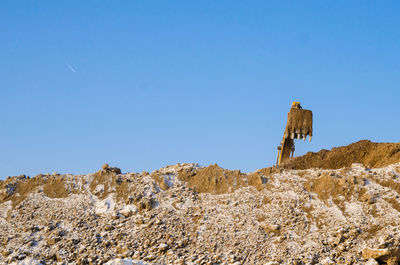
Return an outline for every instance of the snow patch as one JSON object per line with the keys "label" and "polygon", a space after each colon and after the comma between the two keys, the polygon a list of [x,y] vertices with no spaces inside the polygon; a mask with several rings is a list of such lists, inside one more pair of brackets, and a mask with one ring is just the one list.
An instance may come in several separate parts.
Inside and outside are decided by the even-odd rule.
{"label": "snow patch", "polygon": [[36,259],[30,258],[28,257],[23,260],[19,261],[14,261],[16,262],[11,263],[11,265],[45,265],[39,261],[35,260]]}
{"label": "snow patch", "polygon": [[180,183],[180,182],[175,174],[166,174],[168,175],[164,175],[164,182],[169,186],[167,187],[171,187],[175,184],[173,183]]}
{"label": "snow patch", "polygon": [[109,265],[150,265],[150,264],[143,261],[134,260],[127,258],[122,259],[119,258],[111,260],[104,264]]}
{"label": "snow patch", "polygon": [[197,169],[202,168],[196,163],[178,163],[178,164],[167,166],[158,170],[161,174],[173,174],[178,173],[179,170],[188,169]]}
{"label": "snow patch", "polygon": [[124,215],[125,216],[129,216],[129,215],[137,212],[137,207],[134,205],[125,205],[120,211],[120,213]]}
{"label": "snow patch", "polygon": [[99,186],[98,184],[94,190],[94,194],[96,194],[103,193],[104,191],[104,186],[103,184],[99,184]]}
{"label": "snow patch", "polygon": [[107,198],[103,200],[99,200],[95,202],[95,213],[98,214],[105,214],[105,215],[114,213],[115,205],[116,204],[112,196],[112,194],[110,194]]}

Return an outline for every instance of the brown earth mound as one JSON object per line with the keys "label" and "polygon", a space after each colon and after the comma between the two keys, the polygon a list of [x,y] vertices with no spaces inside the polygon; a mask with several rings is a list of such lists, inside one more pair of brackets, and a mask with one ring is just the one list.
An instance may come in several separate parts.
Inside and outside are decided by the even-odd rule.
{"label": "brown earth mound", "polygon": [[46,175],[40,174],[33,178],[30,178],[23,175],[16,177],[12,177],[8,178],[4,181],[0,181],[0,190],[4,190],[0,194],[0,203],[10,200],[13,202],[13,207],[25,200],[28,195],[40,187],[39,191],[44,193],[44,195],[50,198],[67,198],[70,194],[79,192],[78,188],[73,186],[73,184],[69,183],[68,184],[65,176],[56,174],[52,175]]}
{"label": "brown earth mound", "polygon": [[345,167],[349,167],[354,163],[362,163],[365,167],[374,168],[382,167],[399,162],[400,160],[400,143],[375,143],[368,140],[362,140],[346,146],[334,148],[330,150],[322,150],[316,153],[312,152],[309,152],[303,156],[293,158],[282,165],[281,167],[288,169],[307,169],[311,168],[332,169],[337,169]]}
{"label": "brown earth mound", "polygon": [[239,170],[230,170],[224,169],[220,167],[216,164],[201,169],[196,172],[182,170],[184,171],[179,172],[178,178],[182,181],[187,182],[189,187],[193,188],[196,191],[201,193],[206,192],[206,193],[219,194],[231,192],[245,185],[246,174],[241,173]]}

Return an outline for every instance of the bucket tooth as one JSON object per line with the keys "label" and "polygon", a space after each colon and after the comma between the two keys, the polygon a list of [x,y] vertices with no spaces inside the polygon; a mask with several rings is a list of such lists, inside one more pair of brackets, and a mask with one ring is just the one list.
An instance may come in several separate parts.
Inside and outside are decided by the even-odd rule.
{"label": "bucket tooth", "polygon": [[295,133],[293,131],[291,134],[291,139],[294,139],[295,135]]}
{"label": "bucket tooth", "polygon": [[312,138],[311,134],[309,137],[309,142],[311,142]]}
{"label": "bucket tooth", "polygon": [[297,134],[297,139],[300,139],[300,134]]}

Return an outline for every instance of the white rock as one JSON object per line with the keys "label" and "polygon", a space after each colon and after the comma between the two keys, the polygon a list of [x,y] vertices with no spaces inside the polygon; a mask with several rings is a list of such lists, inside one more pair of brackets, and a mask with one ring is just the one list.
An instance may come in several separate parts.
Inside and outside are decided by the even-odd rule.
{"label": "white rock", "polygon": [[370,259],[364,264],[369,265],[379,265],[379,264],[376,260],[371,258],[372,259]]}
{"label": "white rock", "polygon": [[134,205],[125,205],[120,211],[120,213],[126,217],[128,217],[136,213],[137,213],[137,207]]}

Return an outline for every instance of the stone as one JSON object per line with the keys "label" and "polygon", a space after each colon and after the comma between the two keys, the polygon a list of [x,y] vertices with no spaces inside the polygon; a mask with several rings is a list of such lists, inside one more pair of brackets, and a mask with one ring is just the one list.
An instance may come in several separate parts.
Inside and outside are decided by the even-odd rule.
{"label": "stone", "polygon": [[384,262],[389,265],[393,265],[397,263],[400,259],[400,248],[396,247],[392,248],[378,249],[367,248],[364,248],[362,252],[362,256],[365,260],[374,259],[379,262]]}
{"label": "stone", "polygon": [[343,242],[344,238],[342,235],[337,235],[337,236],[333,238],[332,243],[333,241],[334,246],[336,246]]}
{"label": "stone", "polygon": [[1,253],[4,257],[8,257],[12,252],[9,250],[2,250]]}
{"label": "stone", "polygon": [[321,259],[321,264],[324,265],[331,265],[335,264],[334,260],[333,262],[331,258],[327,257],[325,258],[322,260]]}
{"label": "stone", "polygon": [[133,205],[127,205],[129,206],[125,206],[122,210],[121,208],[120,214],[121,214],[125,217],[129,217],[136,213],[137,212],[137,208]]}
{"label": "stone", "polygon": [[169,188],[168,184],[166,183],[165,179],[162,179],[160,182],[160,188],[163,190],[168,190]]}
{"label": "stone", "polygon": [[390,250],[388,249],[378,249],[364,248],[362,252],[362,255],[365,260],[371,259],[371,258],[375,259],[390,255]]}
{"label": "stone", "polygon": [[366,265],[379,265],[379,263],[374,259],[372,258],[368,260],[365,264]]}
{"label": "stone", "polygon": [[158,248],[159,251],[164,252],[167,250],[168,250],[169,246],[167,244],[163,243],[159,245]]}
{"label": "stone", "polygon": [[48,238],[47,237],[46,241],[49,246],[51,246],[57,243],[60,239],[61,238],[53,236]]}

